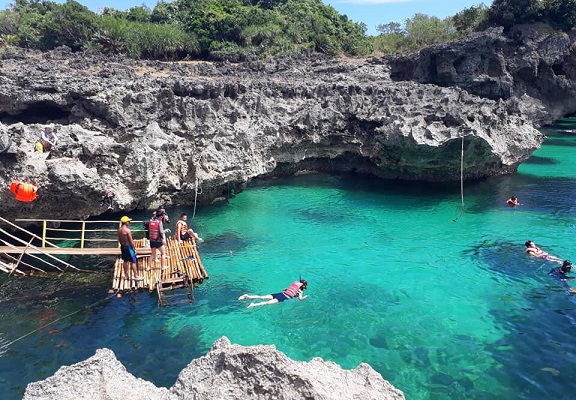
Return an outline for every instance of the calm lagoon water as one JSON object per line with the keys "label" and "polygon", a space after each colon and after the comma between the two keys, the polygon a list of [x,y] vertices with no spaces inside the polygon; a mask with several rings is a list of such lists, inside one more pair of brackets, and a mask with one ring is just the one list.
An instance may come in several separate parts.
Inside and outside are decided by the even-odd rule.
{"label": "calm lagoon water", "polygon": [[[42,279],[3,278],[0,288],[0,389],[3,399],[20,399],[28,383],[51,376],[61,365],[70,365],[92,356],[97,348],[109,347],[132,374],[162,386],[171,387],[180,371],[193,359],[205,354],[215,340],[224,335],[242,345],[272,344],[296,360],[309,360],[317,355],[351,369],[366,361],[411,399],[557,399],[570,397],[576,391],[576,296],[569,296],[561,283],[546,275],[556,264],[526,257],[523,242],[532,240],[551,253],[575,261],[574,236],[576,229],[576,134],[560,130],[575,128],[576,120],[564,120],[545,132],[549,137],[544,146],[513,175],[465,185],[465,212],[460,216],[460,185],[443,186],[380,181],[356,176],[313,175],[256,183],[224,205],[197,209],[192,225],[206,239],[200,250],[211,277],[196,290],[196,304],[158,308],[155,294],[143,293],[105,300],[110,283],[109,273]],[[248,310],[237,298],[244,293],[266,294],[281,290],[301,276],[309,281],[308,299]],[[101,268],[111,263],[107,258],[79,261]],[[513,193],[524,205],[510,209],[504,202]],[[192,214],[192,207],[169,210],[174,222],[182,210]],[[29,333],[56,319],[56,323]]]}

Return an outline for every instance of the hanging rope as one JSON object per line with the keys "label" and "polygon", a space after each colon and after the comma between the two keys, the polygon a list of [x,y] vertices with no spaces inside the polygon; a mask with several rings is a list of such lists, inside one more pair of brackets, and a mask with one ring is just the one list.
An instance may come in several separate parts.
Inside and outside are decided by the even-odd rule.
{"label": "hanging rope", "polygon": [[194,219],[197,205],[197,197],[200,192],[200,194],[202,193],[202,189],[200,188],[199,190],[199,179],[197,175],[196,177],[195,187],[194,206],[193,211],[192,220]]}
{"label": "hanging rope", "polygon": [[463,174],[464,162],[464,133],[462,133],[461,138],[462,138],[461,143],[461,150],[460,171],[460,184],[461,202],[461,206],[459,215],[454,219],[451,221],[455,222],[463,215],[464,211],[464,186],[463,182],[464,178]]}

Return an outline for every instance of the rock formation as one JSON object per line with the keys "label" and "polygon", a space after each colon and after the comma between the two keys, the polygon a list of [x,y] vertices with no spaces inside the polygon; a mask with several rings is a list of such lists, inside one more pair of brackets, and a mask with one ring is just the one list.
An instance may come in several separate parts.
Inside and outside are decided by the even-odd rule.
{"label": "rock formation", "polygon": [[403,400],[404,395],[367,364],[360,364],[355,370],[344,370],[336,364],[315,358],[309,362],[294,361],[275,349],[274,345],[262,345],[247,347],[231,344],[227,337],[221,337],[213,346],[207,355],[191,362],[180,374],[175,384],[169,389],[155,387],[152,383],[136,378],[127,372],[111,350],[105,349],[97,350],[96,354],[85,361],[69,366],[61,367],[51,378],[28,384],[23,400],[75,400],[80,399],[103,400],[129,400],[133,399],[162,400],[185,400],[189,399],[206,400],[261,400],[278,399],[289,400],[304,399],[327,400]]}
{"label": "rock formation", "polygon": [[[513,59],[513,40],[494,30],[459,42],[434,47],[414,55],[395,58],[346,59],[314,58],[273,59],[242,64],[181,62],[167,63],[108,58],[90,52],[73,54],[65,49],[48,53],[7,49],[1,54],[0,83],[0,135],[10,135],[13,142],[8,152],[0,154],[0,186],[7,188],[12,179],[36,182],[40,187],[37,200],[29,204],[17,203],[6,189],[2,191],[0,214],[9,218],[26,217],[75,219],[107,211],[98,202],[108,187],[115,191],[120,210],[151,208],[159,204],[208,204],[240,191],[252,178],[294,173],[303,170],[359,172],[389,179],[436,181],[458,181],[460,177],[460,148],[463,135],[465,150],[463,176],[469,180],[514,172],[545,139],[534,127],[574,110],[574,40],[569,35],[550,33],[529,39],[526,34]],[[34,142],[45,123],[54,122],[59,141],[51,153],[33,153]]]}

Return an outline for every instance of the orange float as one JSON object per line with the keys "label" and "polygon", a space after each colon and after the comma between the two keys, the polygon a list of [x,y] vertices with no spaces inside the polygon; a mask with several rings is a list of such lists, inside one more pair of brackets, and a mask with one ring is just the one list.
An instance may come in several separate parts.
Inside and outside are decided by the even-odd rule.
{"label": "orange float", "polygon": [[37,196],[38,187],[32,184],[18,181],[12,181],[10,187],[10,192],[14,194],[17,201],[26,202],[31,202],[35,200]]}

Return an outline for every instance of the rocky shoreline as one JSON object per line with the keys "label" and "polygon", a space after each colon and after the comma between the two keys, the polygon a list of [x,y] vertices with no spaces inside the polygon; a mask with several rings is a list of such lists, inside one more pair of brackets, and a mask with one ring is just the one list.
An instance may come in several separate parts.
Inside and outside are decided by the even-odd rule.
{"label": "rocky shoreline", "polygon": [[[99,215],[107,210],[98,203],[107,188],[115,191],[119,210],[149,209],[161,204],[210,204],[240,191],[251,179],[309,171],[366,173],[386,179],[433,181],[459,181],[461,137],[465,136],[464,178],[469,181],[512,172],[537,149],[545,138],[536,128],[564,114],[576,111],[576,55],[573,36],[525,27],[523,36],[506,37],[498,30],[487,31],[462,41],[431,48],[415,54],[389,58],[337,59],[322,57],[275,59],[239,64],[191,62],[167,63],[110,58],[92,53],[72,53],[63,48],[46,54],[6,48],[1,55],[0,82],[0,133],[11,135],[13,143],[7,153],[1,154],[0,184],[7,188],[13,179],[38,183],[38,199],[30,204],[19,203],[5,190],[0,212],[11,217],[76,219]],[[35,153],[32,148],[41,128],[48,123],[54,123],[60,141],[51,153]]]}
{"label": "rocky shoreline", "polygon": [[74,365],[61,367],[53,376],[41,381],[28,384],[23,400],[73,400],[89,398],[95,400],[125,400],[136,399],[159,400],[184,400],[188,399],[217,400],[234,400],[239,399],[260,400],[277,399],[292,400],[305,399],[328,400],[401,400],[405,398],[402,392],[394,387],[367,364],[363,363],[353,370],[343,370],[339,365],[316,358],[308,362],[293,361],[272,345],[244,346],[231,344],[225,336],[216,341],[207,355],[191,362],[179,375],[172,388],[159,388],[150,382],[137,378],[130,374],[109,349],[100,349],[90,358]]}

